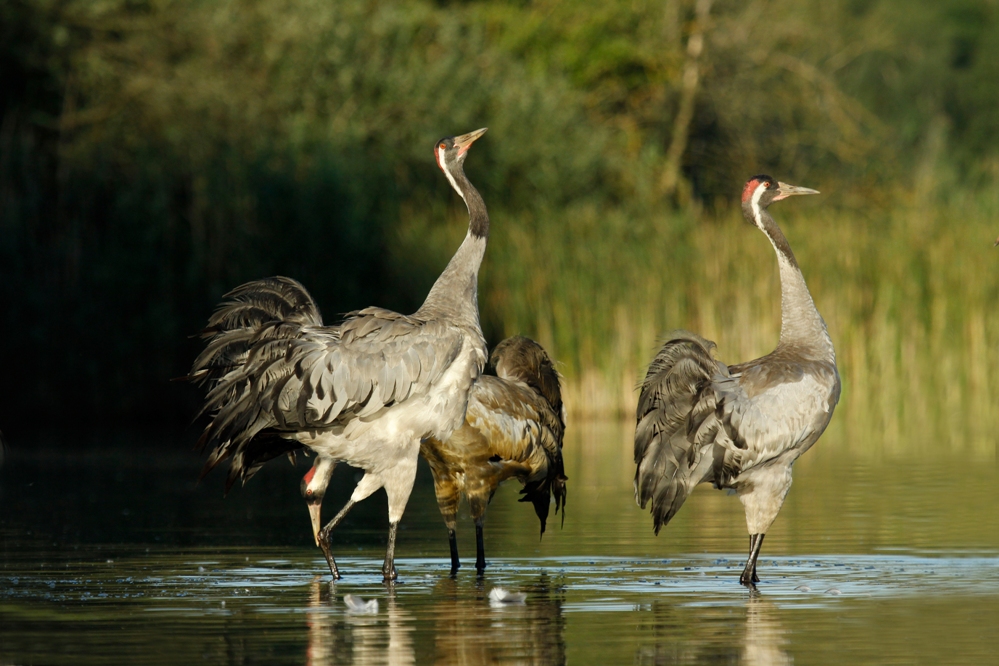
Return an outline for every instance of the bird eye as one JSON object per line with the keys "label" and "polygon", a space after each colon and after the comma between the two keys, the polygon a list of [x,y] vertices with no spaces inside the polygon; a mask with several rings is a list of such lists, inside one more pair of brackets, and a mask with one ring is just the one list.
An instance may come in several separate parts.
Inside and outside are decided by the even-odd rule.
{"label": "bird eye", "polygon": [[771,187],[771,183],[768,181],[763,183],[764,187],[768,189]]}
{"label": "bird eye", "polygon": [[306,490],[306,495],[310,496],[313,494],[313,490],[309,489]]}
{"label": "bird eye", "polygon": [[446,144],[443,142],[441,142],[438,147],[443,150],[444,149],[446,149]]}

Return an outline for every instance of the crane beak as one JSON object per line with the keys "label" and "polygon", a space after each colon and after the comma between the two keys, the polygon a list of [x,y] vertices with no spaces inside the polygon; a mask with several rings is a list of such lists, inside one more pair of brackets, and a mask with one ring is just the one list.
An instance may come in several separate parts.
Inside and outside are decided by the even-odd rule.
{"label": "crane beak", "polygon": [[309,501],[308,506],[310,515],[313,533],[316,546],[319,546],[319,541],[318,536],[321,526],[321,503],[319,502],[313,503]]}
{"label": "crane beak", "polygon": [[791,185],[778,181],[779,193],[774,197],[772,201],[778,201],[793,196],[798,195],[819,194],[820,192],[816,190],[808,188]]}
{"label": "crane beak", "polygon": [[459,150],[458,154],[463,155],[475,141],[485,134],[488,128],[482,128],[460,136],[454,137],[453,141]]}

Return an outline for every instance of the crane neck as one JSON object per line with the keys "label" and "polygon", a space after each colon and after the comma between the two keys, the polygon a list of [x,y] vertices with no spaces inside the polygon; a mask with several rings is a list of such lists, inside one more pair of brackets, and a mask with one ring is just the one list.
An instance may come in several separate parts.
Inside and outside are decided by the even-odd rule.
{"label": "crane neck", "polygon": [[459,163],[452,171],[445,170],[448,180],[465,202],[469,213],[469,226],[465,239],[431,289],[424,303],[416,314],[425,316],[445,315],[457,322],[480,330],[477,296],[478,272],[485,252],[489,231],[489,216],[482,197],[466,177]]}
{"label": "crane neck", "polygon": [[778,259],[782,299],[781,303],[782,321],[779,347],[792,347],[800,353],[807,353],[823,360],[835,361],[835,352],[825,322],[816,308],[799,266],[786,238],[766,209],[761,209],[759,213],[759,226],[767,236],[774,248]]}

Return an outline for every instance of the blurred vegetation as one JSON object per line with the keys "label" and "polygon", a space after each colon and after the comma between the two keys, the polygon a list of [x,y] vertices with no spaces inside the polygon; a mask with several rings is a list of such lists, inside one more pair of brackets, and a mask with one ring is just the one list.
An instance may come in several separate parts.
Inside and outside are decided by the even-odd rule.
{"label": "blurred vegetation", "polygon": [[719,341],[721,358],[736,362],[772,349],[780,325],[775,261],[765,240],[738,220],[737,197],[747,176],[761,172],[822,190],[825,196],[775,207],[838,346],[845,389],[840,418],[861,437],[873,431],[901,441],[915,431],[986,446],[999,424],[993,404],[999,328],[992,313],[999,290],[990,245],[999,227],[999,0],[830,1],[750,0],[388,2],[373,0],[8,0],[0,8],[0,263],[5,394],[0,416],[5,432],[35,424],[139,421],[184,422],[197,407],[197,390],[165,381],[185,373],[200,344],[192,339],[224,292],[245,280],[278,273],[297,277],[312,291],[328,318],[372,302],[406,312],[415,309],[463,235],[464,209],[432,162],[432,143],[441,136],[490,127],[466,163],[470,177],[483,193],[494,221],[479,298],[489,339],[519,332],[539,338],[562,363],[575,416],[629,412],[636,384],[661,332],[684,326]]}

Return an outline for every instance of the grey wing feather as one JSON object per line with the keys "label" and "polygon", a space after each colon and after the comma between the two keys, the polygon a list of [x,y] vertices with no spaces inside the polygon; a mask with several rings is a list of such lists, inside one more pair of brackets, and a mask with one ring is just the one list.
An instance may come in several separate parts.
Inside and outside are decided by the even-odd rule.
{"label": "grey wing feather", "polygon": [[636,500],[643,509],[650,501],[656,533],[674,516],[692,490],[702,479],[702,457],[717,437],[718,423],[714,416],[718,401],[712,386],[718,375],[727,375],[727,368],[712,357],[714,343],[687,331],[676,331],[670,335],[651,364],[642,384],[636,416],[635,451],[636,472],[635,483]]}
{"label": "grey wing feather", "polygon": [[[238,455],[257,434],[268,428],[291,434],[304,430],[331,428],[355,418],[372,415],[416,393],[425,393],[456,358],[464,343],[460,331],[440,321],[425,322],[401,315],[389,316],[388,310],[356,315],[337,328],[318,328],[283,322],[282,336],[266,337],[266,327],[258,335],[243,363],[219,379],[205,400],[204,412],[214,414],[199,443],[214,450],[205,468],[209,469],[231,455]],[[418,365],[404,362],[414,348],[426,361]]]}
{"label": "grey wing feather", "polygon": [[301,326],[323,327],[322,317],[312,297],[298,281],[286,277],[276,276],[246,283],[230,291],[211,317],[200,337],[210,340],[205,349],[197,358],[187,379],[201,383],[218,379],[243,361],[263,330],[267,329],[263,336],[273,338],[294,337]]}
{"label": "grey wing feather", "polygon": [[[215,313],[219,322],[244,324],[238,345],[231,350],[223,345],[212,354],[198,357],[192,377],[221,356],[231,369],[216,378],[201,412],[213,415],[198,444],[211,450],[202,475],[230,456],[233,471],[245,480],[254,471],[244,455],[253,449],[250,444],[259,434],[273,431],[291,436],[298,431],[333,427],[357,417],[373,414],[416,393],[425,393],[456,358],[464,345],[461,331],[440,321],[425,321],[373,307],[350,315],[340,327],[322,327],[317,310],[272,307],[273,318]],[[263,280],[233,290],[237,297],[220,307],[241,307],[245,300],[272,303],[256,297],[254,290]],[[214,335],[233,335],[233,331],[223,329]],[[290,312],[290,319],[278,318]]]}

